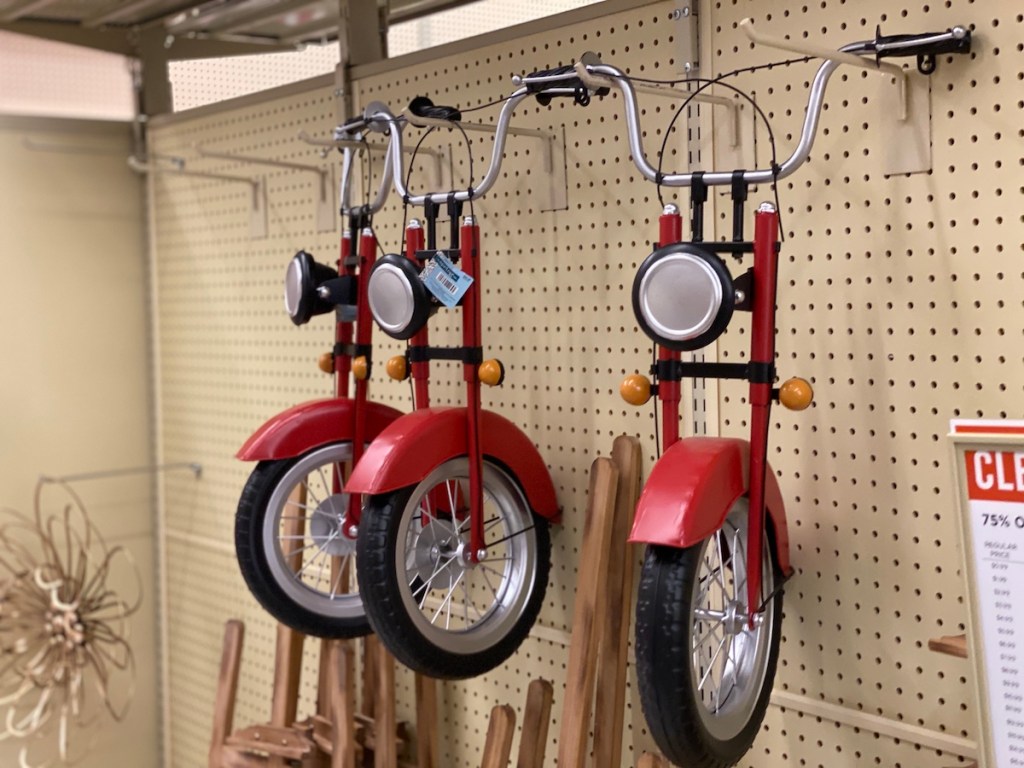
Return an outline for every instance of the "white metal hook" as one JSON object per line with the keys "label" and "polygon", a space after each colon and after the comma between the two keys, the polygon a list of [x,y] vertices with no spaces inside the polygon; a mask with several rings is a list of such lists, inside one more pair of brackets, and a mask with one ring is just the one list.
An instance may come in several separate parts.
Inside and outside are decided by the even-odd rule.
{"label": "white metal hook", "polygon": [[907,118],[907,93],[906,72],[902,67],[888,62],[877,62],[852,53],[845,52],[814,44],[803,40],[795,41],[766,34],[757,30],[752,19],[748,17],[740,21],[739,27],[754,44],[763,45],[800,54],[829,60],[858,67],[894,77],[896,82],[901,121]]}
{"label": "white metal hook", "polygon": [[[468,131],[491,133],[497,133],[497,126],[492,124],[455,121],[414,115],[407,110],[401,116],[411,125],[421,128],[443,128],[454,129],[457,125]],[[515,127],[509,126],[505,132],[510,135],[519,135],[542,139],[544,169],[546,173],[552,173],[554,166],[554,145],[556,141],[556,136],[549,132],[538,129]]]}

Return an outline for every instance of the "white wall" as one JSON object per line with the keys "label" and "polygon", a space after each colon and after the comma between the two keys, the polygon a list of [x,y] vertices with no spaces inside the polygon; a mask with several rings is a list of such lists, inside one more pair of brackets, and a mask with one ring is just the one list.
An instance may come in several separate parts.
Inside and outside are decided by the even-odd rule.
{"label": "white wall", "polygon": [[[141,183],[124,163],[130,149],[130,131],[126,124],[0,117],[0,430],[0,506],[29,512],[38,475],[61,475],[150,464],[151,440],[147,342],[147,288],[143,230],[144,212]],[[153,554],[154,507],[148,475],[75,484],[90,514],[109,544],[125,546],[137,561],[144,588],[144,607],[133,617],[131,641],[137,662],[137,692],[127,721],[117,724],[104,717],[90,732],[71,735],[80,745],[95,737],[96,743],[81,768],[146,767],[158,765],[155,564]],[[29,136],[48,145],[90,149],[90,154],[27,150],[22,140]],[[0,741],[0,766],[17,765],[18,742]]]}

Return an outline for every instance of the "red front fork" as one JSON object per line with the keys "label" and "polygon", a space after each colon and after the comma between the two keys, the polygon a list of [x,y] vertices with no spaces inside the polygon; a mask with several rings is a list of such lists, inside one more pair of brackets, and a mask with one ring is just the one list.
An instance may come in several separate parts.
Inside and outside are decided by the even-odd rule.
{"label": "red front fork", "polygon": [[[658,383],[658,397],[662,402],[662,426],[665,451],[679,440],[679,405],[681,397],[681,383],[676,380],[665,380]],[[659,247],[681,242],[682,237],[682,218],[676,207],[666,208],[659,220]],[[677,361],[681,359],[681,353],[658,346],[658,361]]]}
{"label": "red front fork", "polygon": [[[482,470],[483,459],[479,433],[480,427],[481,395],[478,364],[471,356],[464,364],[464,378],[466,382],[467,420],[467,439],[469,470],[469,491],[471,562],[477,562],[484,545],[483,492]],[[461,268],[473,281],[463,300],[463,347],[468,352],[482,348],[480,297],[481,293],[479,268],[480,246],[480,229],[472,219],[467,218],[460,230],[460,244]]]}
{"label": "red front fork", "polygon": [[[772,399],[772,382],[750,383],[749,396],[751,406],[747,572],[748,610],[751,626],[756,612],[760,608],[765,520],[765,480],[767,468],[767,455]],[[773,209],[755,214],[752,318],[751,329],[751,365],[766,370],[773,370],[775,357],[775,331],[778,258],[777,251],[778,213]]]}
{"label": "red front fork", "polygon": [[[351,357],[346,354],[334,354],[334,366],[336,377],[336,397],[344,398],[349,396],[349,375],[351,368]],[[340,255],[338,266],[338,273],[353,277],[357,274],[355,266],[347,263],[352,253],[352,235],[351,231],[345,231],[342,236]],[[352,341],[352,323],[339,320],[336,324],[335,340],[338,345],[349,345]]]}
{"label": "red front fork", "polygon": [[[429,388],[428,384],[430,367],[429,361],[420,361],[411,363],[411,374],[414,384],[414,408],[418,410],[429,407]],[[423,250],[425,246],[425,237],[423,227],[416,221],[406,228],[406,257],[411,261],[417,263],[416,253]],[[410,347],[426,347],[429,343],[428,324],[425,323],[422,329],[414,335],[410,341]]]}
{"label": "red front fork", "polygon": [[[366,357],[367,377],[356,380],[353,412],[352,467],[356,465],[364,453],[366,441],[366,404],[368,396],[369,378],[372,355],[370,347],[372,340],[372,320],[368,298],[368,276],[376,258],[377,242],[370,227],[359,232],[355,341],[357,354]],[[350,494],[343,533],[346,537],[351,526],[358,526],[361,516],[361,495]],[[350,357],[344,355],[344,364],[339,370],[339,379],[344,375],[345,381],[344,388],[347,393],[348,386],[347,378],[350,367]],[[351,325],[346,323],[348,327],[347,335],[351,338]],[[335,485],[339,482],[340,478],[336,478]],[[344,386],[339,382],[339,390]]]}

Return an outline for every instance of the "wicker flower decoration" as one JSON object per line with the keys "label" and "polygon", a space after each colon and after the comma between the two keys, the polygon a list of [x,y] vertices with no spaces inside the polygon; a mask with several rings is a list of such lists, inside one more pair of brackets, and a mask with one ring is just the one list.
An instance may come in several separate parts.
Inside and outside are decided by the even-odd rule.
{"label": "wicker flower decoration", "polygon": [[[0,510],[0,739],[32,740],[21,749],[20,764],[29,766],[30,752],[53,752],[54,741],[60,762],[71,762],[70,737],[76,728],[91,725],[106,712],[117,721],[124,717],[134,691],[134,659],[130,646],[128,617],[137,610],[142,596],[138,572],[128,551],[119,546],[109,547],[94,526],[78,496],[66,485],[55,486],[65,497],[56,505],[44,498],[47,485],[40,483],[36,489],[33,517],[11,510]],[[134,594],[128,602],[107,585],[116,572],[122,584],[129,575]]]}

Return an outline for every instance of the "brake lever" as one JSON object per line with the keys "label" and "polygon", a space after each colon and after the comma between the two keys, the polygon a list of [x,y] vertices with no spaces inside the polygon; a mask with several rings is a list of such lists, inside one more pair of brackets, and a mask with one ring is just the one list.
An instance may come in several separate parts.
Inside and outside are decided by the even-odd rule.
{"label": "brake lever", "polygon": [[876,37],[869,50],[874,50],[876,61],[889,57],[916,56],[918,71],[925,75],[931,75],[937,68],[937,56],[943,54],[965,54],[971,52],[972,32],[964,26],[955,26],[943,33],[919,34],[910,34],[882,36],[880,26],[876,26]]}

